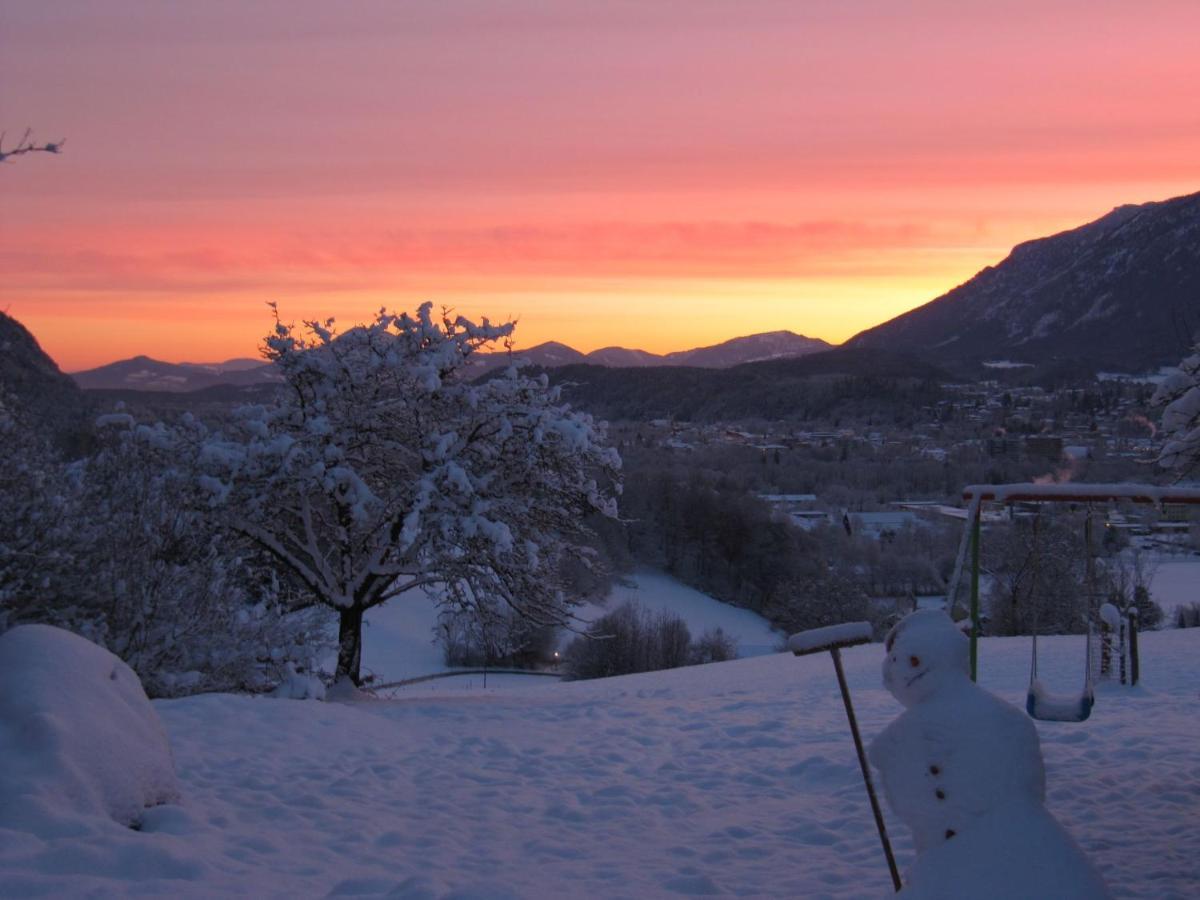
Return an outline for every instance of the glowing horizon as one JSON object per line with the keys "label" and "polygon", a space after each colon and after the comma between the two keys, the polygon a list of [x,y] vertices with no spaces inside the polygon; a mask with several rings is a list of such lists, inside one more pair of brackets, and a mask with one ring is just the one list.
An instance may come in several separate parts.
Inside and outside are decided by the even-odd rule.
{"label": "glowing horizon", "polygon": [[125,0],[99,6],[78,0],[28,1],[8,6],[0,42],[0,123],[12,140],[29,124],[41,139],[68,139],[61,157],[25,158],[0,170],[0,307],[22,321],[64,370],[74,371],[141,354],[169,361],[211,362],[252,355],[269,327],[268,300],[292,320],[333,315],[348,327],[381,307],[409,310],[425,299],[475,318],[517,319],[519,347],[555,339],[585,352],[614,344],[663,353],[765,331],[789,330],[835,343],[936,297],[1007,255],[1012,245],[1083,224],[1118,206],[1200,191],[1200,117],[1194,111],[1200,6],[1179,1],[1100,9],[1078,0],[1047,6],[1033,0],[969,9],[940,0],[900,6],[876,0],[839,4],[673,0],[652,4],[466,0],[403,4],[367,0],[349,9],[310,1],[180,6]]}

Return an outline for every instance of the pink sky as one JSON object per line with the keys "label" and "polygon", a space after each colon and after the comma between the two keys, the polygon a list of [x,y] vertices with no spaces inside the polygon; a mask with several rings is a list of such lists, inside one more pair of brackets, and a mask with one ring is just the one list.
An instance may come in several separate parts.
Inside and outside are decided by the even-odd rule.
{"label": "pink sky", "polygon": [[518,317],[520,345],[556,338],[584,350],[614,344],[666,351],[782,328],[836,341],[932,298],[1003,257],[1014,243],[1083,223],[1118,205],[1200,191],[1200,3],[972,3],[497,0],[417,2],[63,2],[15,0],[0,11],[0,123],[11,141],[30,125],[42,139],[68,139],[63,156],[24,158],[0,170],[0,306],[25,323],[66,370],[142,353],[173,361],[250,356],[270,323],[265,303],[275,299],[289,318],[335,315],[348,325],[382,305],[410,309],[425,298],[475,316]]}

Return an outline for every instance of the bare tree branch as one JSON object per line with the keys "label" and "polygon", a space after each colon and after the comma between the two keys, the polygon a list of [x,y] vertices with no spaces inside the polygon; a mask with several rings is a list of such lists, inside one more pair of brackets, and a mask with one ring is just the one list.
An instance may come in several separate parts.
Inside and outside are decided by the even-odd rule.
{"label": "bare tree branch", "polygon": [[49,142],[38,144],[34,142],[32,129],[27,128],[25,132],[14,148],[6,151],[3,146],[5,136],[5,132],[0,132],[0,162],[8,162],[9,158],[30,153],[42,152],[54,154],[59,154],[65,143],[65,139],[54,142]]}

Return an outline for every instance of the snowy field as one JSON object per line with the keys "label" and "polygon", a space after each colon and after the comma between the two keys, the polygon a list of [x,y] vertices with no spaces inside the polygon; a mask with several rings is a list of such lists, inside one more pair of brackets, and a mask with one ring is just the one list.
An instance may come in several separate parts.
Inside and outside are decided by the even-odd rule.
{"label": "snowy field", "polygon": [[[747,657],[773,653],[781,647],[785,636],[773,630],[767,621],[753,612],[727,605],[689,587],[662,572],[642,568],[615,586],[603,606],[587,606],[575,610],[580,627],[632,599],[651,611],[671,611],[685,620],[694,639],[707,629],[720,628],[736,640],[740,657]],[[364,671],[375,674],[377,683],[387,683],[453,670],[444,664],[441,647],[432,641],[438,615],[435,602],[421,591],[412,591],[366,614],[363,655]],[[482,689],[482,677],[464,676],[422,683],[421,691],[459,692]],[[488,674],[487,687],[521,688],[542,685],[543,677]],[[564,648],[571,635],[564,634]],[[415,686],[403,688],[407,695]]]}
{"label": "snowy field", "polygon": [[1152,598],[1162,607],[1168,624],[1174,621],[1173,614],[1177,607],[1200,603],[1200,557],[1188,556],[1159,556],[1154,563],[1154,569],[1150,585]]}
{"label": "snowy field", "polygon": [[787,636],[774,630],[764,618],[751,611],[726,604],[683,584],[665,573],[649,569],[639,569],[632,575],[615,584],[608,597],[604,608],[588,607],[579,610],[577,614],[583,620],[593,619],[629,601],[634,601],[652,612],[668,611],[677,615],[687,624],[694,640],[707,630],[719,628],[735,640],[740,658],[758,656],[778,652],[782,647]]}
{"label": "snowy field", "polygon": [[[882,897],[891,892],[827,654],[799,657],[777,655],[602,681],[546,684],[518,692],[416,693],[397,701],[349,704],[212,695],[154,703],[169,733],[184,794],[182,805],[152,809],[138,832],[97,817],[63,814],[34,833],[0,829],[0,896],[294,897],[367,896],[422,898],[753,896]],[[1200,629],[1145,634],[1141,688],[1101,687],[1095,712],[1085,724],[1039,724],[1048,771],[1048,805],[1088,851],[1119,897],[1179,898],[1200,896],[1200,697],[1196,674]],[[868,741],[901,710],[880,684],[881,646],[872,644],[843,653],[864,736]],[[1015,703],[1022,700],[1030,650],[1026,639],[989,639],[981,643],[981,681]],[[1083,648],[1079,638],[1045,638],[1042,675],[1055,689],[1079,684]],[[911,845],[901,825],[890,822],[902,868],[911,858]]]}

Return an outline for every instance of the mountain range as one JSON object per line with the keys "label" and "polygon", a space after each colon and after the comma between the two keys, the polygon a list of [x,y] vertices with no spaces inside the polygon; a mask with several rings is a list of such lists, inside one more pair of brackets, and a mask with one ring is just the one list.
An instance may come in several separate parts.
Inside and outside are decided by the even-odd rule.
{"label": "mountain range", "polygon": [[235,359],[220,363],[169,363],[142,355],[108,364],[94,369],[70,374],[77,384],[86,389],[122,389],[181,392],[198,390],[221,385],[239,386],[280,381],[271,365],[255,359]]}
{"label": "mountain range", "polygon": [[[708,368],[726,368],[751,362],[798,357],[833,349],[827,342],[786,331],[778,331],[736,338],[716,345],[659,355],[642,350],[608,347],[585,354],[559,342],[548,342],[515,352],[513,356],[534,366],[548,368],[579,364],[588,364],[612,367],[685,366]],[[259,360],[237,359],[215,364],[168,363],[142,355],[71,375],[81,387],[94,390],[191,391],[222,385],[242,386],[279,380],[271,366]],[[479,353],[474,362],[481,372],[509,363],[508,352]]]}
{"label": "mountain range", "polygon": [[[1005,259],[921,307],[859,333],[843,345],[848,350],[885,350],[957,372],[983,373],[986,361],[1025,363],[1056,371],[1145,371],[1176,363],[1191,345],[1200,322],[1200,192],[1164,201],[1122,206],[1087,225],[1017,245]],[[832,350],[829,343],[785,330],[736,338],[716,345],[659,355],[636,349],[609,346],[586,354],[554,341],[516,352],[517,357],[544,369],[587,364],[612,368],[687,367],[720,369],[769,360],[799,358]],[[274,373],[256,360],[234,360],[218,364],[175,364],[139,357],[73,375],[83,388],[188,391],[220,385],[246,385],[270,382]],[[475,361],[481,372],[509,361],[508,353],[479,354]]]}

